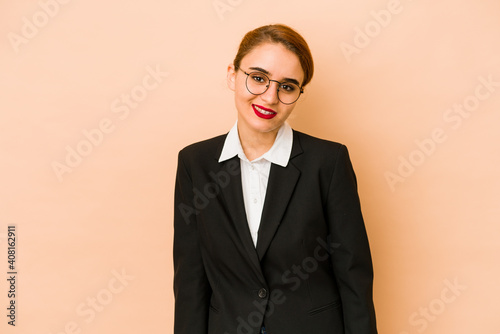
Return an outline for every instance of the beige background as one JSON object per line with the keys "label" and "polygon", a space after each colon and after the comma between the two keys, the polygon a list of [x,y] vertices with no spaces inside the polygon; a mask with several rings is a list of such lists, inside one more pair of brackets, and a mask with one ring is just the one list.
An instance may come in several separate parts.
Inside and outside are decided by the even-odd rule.
{"label": "beige background", "polygon": [[[116,1],[43,0],[39,1],[0,1],[0,247],[1,277],[7,277],[6,226],[17,225],[17,327],[7,326],[7,279],[0,280],[1,333],[172,333],[173,320],[172,265],[172,237],[173,191],[177,153],[184,145],[229,131],[236,118],[231,91],[225,85],[225,72],[244,33],[262,24],[284,22],[300,31],[309,43],[315,59],[316,74],[289,120],[294,129],[347,144],[354,164],[375,266],[375,300],[380,334],[499,333],[499,228],[500,56],[500,4],[497,0],[287,1],[210,0],[186,1]],[[84,156],[77,158],[71,150],[79,150]],[[127,94],[136,100],[126,105]],[[465,104],[462,114],[453,109]],[[159,71],[154,80],[151,71]]]}

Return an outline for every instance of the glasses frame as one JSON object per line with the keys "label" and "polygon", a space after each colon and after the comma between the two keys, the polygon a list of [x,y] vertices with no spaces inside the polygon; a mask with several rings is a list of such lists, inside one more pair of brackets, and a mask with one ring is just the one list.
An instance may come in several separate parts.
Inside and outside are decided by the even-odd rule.
{"label": "glasses frame", "polygon": [[[299,86],[294,83],[290,82],[288,83],[298,86],[300,90],[298,97],[293,102],[287,103],[283,102],[280,98],[279,92],[280,88],[283,83],[287,83],[287,81],[280,82],[276,80],[271,80],[266,74],[261,72],[262,71],[253,71],[249,73],[240,68],[237,69],[241,70],[245,75],[246,73],[247,77],[245,81],[245,85],[249,93],[253,95],[261,95],[265,93],[269,88],[271,84],[271,82],[275,82],[278,84],[277,87],[277,94],[278,100],[282,103],[286,105],[290,105],[296,102],[304,91],[302,86]],[[258,73],[264,76],[268,79],[269,83],[266,85],[266,89],[261,93],[260,94],[256,94],[250,91],[248,87],[248,83],[249,77],[251,73]]]}

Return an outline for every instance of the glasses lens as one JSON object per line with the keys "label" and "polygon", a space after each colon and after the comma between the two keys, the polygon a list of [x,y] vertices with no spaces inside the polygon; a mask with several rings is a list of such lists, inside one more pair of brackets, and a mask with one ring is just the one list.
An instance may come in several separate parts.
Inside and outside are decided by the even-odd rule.
{"label": "glasses lens", "polygon": [[269,85],[269,79],[265,74],[258,72],[253,72],[248,75],[246,83],[248,88],[249,92],[255,95],[259,95],[264,93],[267,89]]}
{"label": "glasses lens", "polygon": [[[264,74],[260,72],[252,72],[247,75],[246,85],[249,92],[255,95],[263,94],[267,90],[270,85],[270,79]],[[289,82],[280,83],[278,90],[278,98],[282,103],[287,104],[291,104],[295,102],[299,97],[301,93],[300,87],[293,83]]]}
{"label": "glasses lens", "polygon": [[280,84],[280,85],[278,93],[278,97],[281,102],[285,104],[290,104],[295,102],[299,97],[301,93],[300,89],[296,84],[288,82],[284,82]]}

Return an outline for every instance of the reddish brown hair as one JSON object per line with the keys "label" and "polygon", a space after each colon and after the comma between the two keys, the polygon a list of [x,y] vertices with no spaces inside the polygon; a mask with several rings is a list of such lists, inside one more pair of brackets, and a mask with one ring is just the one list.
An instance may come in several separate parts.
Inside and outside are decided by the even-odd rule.
{"label": "reddish brown hair", "polygon": [[235,68],[239,70],[241,60],[256,47],[263,43],[277,43],[281,44],[298,57],[304,74],[303,86],[309,83],[312,79],[314,68],[312,56],[308,45],[303,37],[293,29],[285,25],[279,24],[273,24],[260,27],[248,32],[243,38],[241,42],[236,56],[233,63]]}

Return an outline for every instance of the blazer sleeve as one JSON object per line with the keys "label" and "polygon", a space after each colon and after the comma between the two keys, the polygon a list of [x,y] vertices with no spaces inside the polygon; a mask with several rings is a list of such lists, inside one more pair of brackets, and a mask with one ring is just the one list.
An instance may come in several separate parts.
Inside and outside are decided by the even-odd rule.
{"label": "blazer sleeve", "polygon": [[332,245],[336,245],[331,258],[342,301],[345,334],[377,334],[374,306],[372,296],[373,284],[373,271],[370,250],[359,201],[356,177],[346,148],[343,144],[338,151],[327,197],[327,217]]}
{"label": "blazer sleeve", "polygon": [[179,152],[175,187],[174,230],[174,244],[173,248],[175,311],[174,334],[206,334],[208,330],[208,318],[210,299],[212,292],[205,271],[202,258],[196,218],[196,208],[193,201],[193,184],[191,176],[182,156],[183,151]]}

